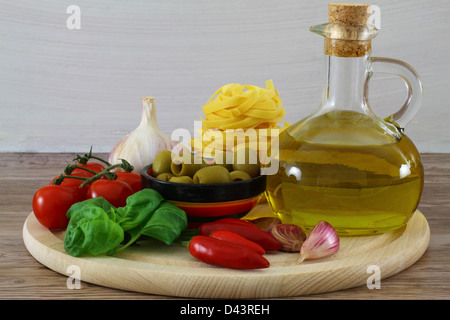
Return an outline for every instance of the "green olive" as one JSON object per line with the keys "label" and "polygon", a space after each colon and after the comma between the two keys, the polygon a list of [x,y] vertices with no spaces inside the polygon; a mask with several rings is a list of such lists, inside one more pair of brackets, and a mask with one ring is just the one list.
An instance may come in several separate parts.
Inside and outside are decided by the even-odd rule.
{"label": "green olive", "polygon": [[231,181],[240,181],[247,180],[251,179],[251,176],[247,173],[243,171],[234,171],[230,172]]}
{"label": "green olive", "polygon": [[194,183],[200,184],[219,183],[224,183],[231,182],[231,178],[229,172],[225,167],[217,165],[212,166],[204,167],[196,172],[193,178]]}
{"label": "green olive", "polygon": [[258,176],[260,173],[260,162],[258,156],[257,151],[247,147],[242,147],[234,152],[234,162],[232,166],[234,171],[243,171],[250,175],[252,178]]}
{"label": "green olive", "polygon": [[187,176],[174,176],[169,180],[170,182],[183,183],[188,183],[192,184],[193,183],[193,179],[191,177]]}
{"label": "green olive", "polygon": [[156,179],[165,181],[169,181],[172,177],[174,177],[172,173],[163,173],[159,175],[156,178]]}
{"label": "green olive", "polygon": [[193,177],[194,175],[202,166],[201,164],[197,164],[193,163],[189,164],[181,162],[178,163],[174,162],[171,165],[171,171],[173,175],[178,176],[186,176]]}
{"label": "green olive", "polygon": [[155,158],[152,165],[152,175],[157,178],[160,174],[165,173],[171,173],[171,163],[172,161],[171,156],[172,154],[170,150],[164,150],[160,152],[159,152]]}

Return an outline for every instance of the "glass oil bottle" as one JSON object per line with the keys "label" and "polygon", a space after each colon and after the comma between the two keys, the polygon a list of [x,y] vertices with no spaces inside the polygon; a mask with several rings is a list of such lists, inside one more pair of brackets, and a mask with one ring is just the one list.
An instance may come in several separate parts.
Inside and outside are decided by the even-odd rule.
{"label": "glass oil bottle", "polygon": [[[419,77],[412,67],[396,59],[371,57],[371,40],[377,35],[377,29],[367,22],[370,18],[370,4],[340,3],[329,3],[329,23],[312,27],[311,31],[325,37],[324,55],[325,75],[322,103],[316,112],[292,125],[280,134],[278,155],[279,163],[278,173],[268,177],[266,195],[273,212],[285,223],[297,224],[308,232],[321,220],[329,222],[337,231],[339,235],[357,236],[379,234],[403,227],[415,211],[420,200],[423,186],[423,168],[420,155],[413,143],[404,133],[404,127],[416,114],[422,100],[422,85]],[[368,88],[370,78],[375,71],[399,75],[405,82],[408,93],[407,101],[398,112],[385,119],[378,118],[370,108],[368,101]]]}

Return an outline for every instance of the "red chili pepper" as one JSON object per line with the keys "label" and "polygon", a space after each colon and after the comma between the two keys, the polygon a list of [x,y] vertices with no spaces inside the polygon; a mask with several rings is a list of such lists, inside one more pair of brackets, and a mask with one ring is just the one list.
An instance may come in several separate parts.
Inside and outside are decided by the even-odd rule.
{"label": "red chili pepper", "polygon": [[238,219],[230,218],[224,218],[212,222],[204,223],[199,227],[199,234],[202,235],[209,236],[213,231],[218,230],[227,230],[236,233],[241,236],[260,245],[267,251],[276,251],[282,249],[282,245],[269,233],[259,228],[250,222]]}
{"label": "red chili pepper", "polygon": [[260,254],[263,255],[265,254],[265,251],[263,247],[258,244],[243,237],[238,234],[235,233],[227,230],[216,230],[211,233],[211,237],[231,243],[244,247],[246,247],[250,249],[255,251]]}
{"label": "red chili pepper", "polygon": [[267,268],[270,266],[270,262],[260,254],[248,248],[236,245],[222,240],[202,235],[197,235],[192,238],[189,244],[189,250],[192,256],[201,261],[209,264],[219,266],[236,269],[254,269]]}

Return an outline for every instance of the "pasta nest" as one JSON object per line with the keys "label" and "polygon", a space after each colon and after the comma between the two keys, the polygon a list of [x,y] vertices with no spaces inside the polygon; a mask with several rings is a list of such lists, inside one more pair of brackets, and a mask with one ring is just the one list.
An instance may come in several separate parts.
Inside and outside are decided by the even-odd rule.
{"label": "pasta nest", "polygon": [[[286,113],[282,105],[282,101],[277,90],[274,87],[272,79],[265,82],[266,88],[262,88],[254,85],[242,85],[237,83],[233,83],[223,86],[216,91],[202,108],[205,118],[201,118],[202,126],[200,136],[191,140],[191,147],[197,150],[203,150],[207,147],[231,151],[245,143],[249,147],[254,133],[258,139],[256,143],[258,149],[263,149],[267,150],[267,147],[261,147],[259,141],[266,139],[270,145],[271,136],[277,135],[290,125],[286,122],[281,127],[277,124],[283,121],[283,117]],[[227,137],[231,137],[234,141],[231,148],[227,142]],[[241,134],[242,139],[235,138]]]}

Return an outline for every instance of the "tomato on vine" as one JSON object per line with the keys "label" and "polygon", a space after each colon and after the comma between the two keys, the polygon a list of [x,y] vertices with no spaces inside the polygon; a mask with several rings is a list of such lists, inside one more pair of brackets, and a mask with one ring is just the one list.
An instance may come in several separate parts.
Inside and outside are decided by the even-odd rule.
{"label": "tomato on vine", "polygon": [[[99,173],[106,169],[106,166],[98,162],[91,161],[84,164],[78,163],[76,164],[76,168],[73,170],[71,174],[75,173],[84,172],[88,172],[91,177],[98,173]],[[91,171],[86,171],[89,170]]]}
{"label": "tomato on vine", "polygon": [[73,172],[70,177],[62,175],[56,177],[51,180],[50,185],[59,185],[73,189],[77,193],[79,197],[84,201],[86,194],[89,185],[84,185],[86,186],[80,187],[80,186],[84,181],[92,176],[89,172],[81,170],[78,172]]}
{"label": "tomato on vine", "polygon": [[133,189],[133,192],[136,192],[142,190],[142,185],[141,178],[140,174],[132,172],[120,171],[113,172],[117,175],[117,179],[126,183]]}
{"label": "tomato on vine", "polygon": [[[112,165],[106,161],[92,155],[92,148],[91,152],[82,157],[78,155],[74,160],[77,164],[68,164],[64,170],[64,173],[52,179],[50,184],[39,189],[35,194],[33,198],[33,210],[37,219],[41,224],[49,229],[63,229],[67,227],[69,220],[66,215],[67,212],[72,205],[78,202],[93,198],[102,197],[115,207],[122,207],[126,205],[126,201],[129,196],[142,189],[141,186],[140,175],[131,172],[134,168],[125,159],[120,163]],[[104,164],[94,161],[88,161],[91,159],[100,159]],[[116,169],[123,170],[115,172]]]}
{"label": "tomato on vine", "polygon": [[93,182],[88,189],[86,195],[86,199],[93,198],[102,197],[115,207],[122,207],[126,205],[126,199],[134,193],[131,187],[126,183],[119,180],[115,180],[101,179]]}
{"label": "tomato on vine", "polygon": [[80,198],[79,194],[76,193],[73,188],[57,185],[48,185],[39,189],[34,195],[32,203],[33,211],[37,220],[44,226],[51,230],[55,229],[63,229],[67,227],[69,220],[66,215],[69,208],[75,203],[84,200]]}

